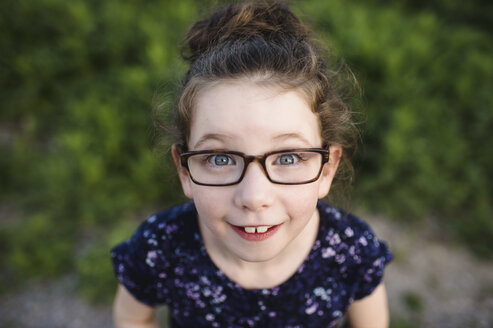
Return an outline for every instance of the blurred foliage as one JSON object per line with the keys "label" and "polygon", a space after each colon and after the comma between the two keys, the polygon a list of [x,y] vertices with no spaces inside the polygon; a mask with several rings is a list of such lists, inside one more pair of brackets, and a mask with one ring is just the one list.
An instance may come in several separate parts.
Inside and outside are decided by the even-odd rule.
{"label": "blurred foliage", "polygon": [[[457,1],[397,1],[393,3],[374,1],[320,1],[307,3],[304,11],[331,46],[345,58],[358,77],[364,91],[365,109],[367,120],[364,142],[357,163],[358,174],[354,191],[359,205],[404,220],[416,220],[427,215],[433,215],[442,220],[444,230],[452,231],[479,255],[491,257],[493,230],[493,154],[490,150],[493,140],[493,95],[490,90],[493,83],[493,42],[490,31],[493,24],[493,5],[479,0],[465,3]],[[484,19],[473,24],[469,18],[478,16]]]}
{"label": "blurred foliage", "polygon": [[404,304],[408,307],[409,310],[416,314],[418,314],[422,313],[425,307],[424,300],[422,296],[418,293],[410,290],[405,292],[402,296],[404,300]]}
{"label": "blurred foliage", "polygon": [[[109,261],[109,248],[130,235],[140,219],[151,212],[183,200],[167,148],[152,149],[158,136],[153,127],[151,107],[158,101],[171,102],[185,65],[179,58],[179,47],[188,26],[210,5],[225,2],[192,0],[170,1],[63,0],[17,1],[0,1],[0,153],[0,230],[0,291],[14,278],[57,275],[72,269],[78,272],[82,294],[93,300],[107,300],[116,284]],[[358,77],[364,91],[364,109],[367,120],[363,146],[357,162],[358,173],[354,199],[360,206],[406,220],[416,220],[426,215],[433,215],[442,220],[444,229],[453,232],[479,255],[492,256],[493,238],[493,155],[488,146],[493,144],[493,78],[492,5],[483,1],[380,1],[306,0],[295,8],[310,21],[319,35],[339,56],[343,56]]]}
{"label": "blurred foliage", "polygon": [[[2,204],[16,204],[15,209],[10,208],[2,225],[7,240],[1,261],[5,277],[51,276],[73,269],[80,271],[82,283],[88,286],[90,297],[100,289],[99,280],[112,281],[109,269],[109,238],[106,234],[133,220],[132,228],[128,223],[126,233],[121,233],[119,240],[126,239],[137,223],[135,214],[178,202],[181,198],[168,157],[153,153],[152,144],[155,134],[152,124],[151,106],[157,89],[166,96],[173,93],[184,65],[179,59],[177,48],[188,24],[198,9],[192,1],[161,2],[153,1],[49,1],[3,1],[0,5],[0,48],[2,52],[0,68],[1,147],[2,155],[0,175]],[[87,253],[80,250],[95,235],[100,237]],[[91,267],[102,275],[88,273]],[[157,152],[166,155],[167,149]],[[85,283],[93,277],[92,283]]]}
{"label": "blurred foliage", "polygon": [[412,328],[416,326],[416,323],[414,322],[410,322],[410,321],[403,318],[399,318],[391,317],[390,324],[390,328]]}

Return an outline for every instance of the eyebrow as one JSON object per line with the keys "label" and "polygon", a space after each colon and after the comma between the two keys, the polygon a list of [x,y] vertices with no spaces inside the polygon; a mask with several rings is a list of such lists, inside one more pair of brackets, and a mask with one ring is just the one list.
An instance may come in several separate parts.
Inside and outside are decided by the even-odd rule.
{"label": "eyebrow", "polygon": [[208,141],[216,141],[223,142],[223,144],[226,140],[230,140],[233,139],[232,137],[224,134],[210,133],[206,133],[208,134],[203,135],[197,142],[193,148],[196,149],[198,148]]}
{"label": "eyebrow", "polygon": [[275,141],[282,141],[291,139],[295,139],[300,141],[307,145],[308,146],[313,146],[305,137],[298,133],[286,133],[275,136],[273,139]]}

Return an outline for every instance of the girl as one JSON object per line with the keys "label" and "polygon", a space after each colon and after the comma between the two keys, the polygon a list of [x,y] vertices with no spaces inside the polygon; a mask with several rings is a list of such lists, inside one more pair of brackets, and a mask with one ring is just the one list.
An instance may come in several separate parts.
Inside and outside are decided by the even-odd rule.
{"label": "girl", "polygon": [[352,327],[388,327],[388,313],[385,288],[382,282],[383,268],[392,258],[387,246],[376,238],[368,226],[358,218],[318,200],[327,196],[338,167],[346,169],[355,138],[348,107],[337,95],[333,80],[337,76],[329,70],[310,40],[308,30],[298,18],[282,4],[245,3],[229,6],[192,26],[187,39],[190,67],[183,80],[176,113],[179,134],[171,150],[184,192],[192,201],[152,216],[144,221],[132,237],[112,250],[112,260],[120,284],[114,306],[116,327],[155,327],[154,308],[162,304],[169,307],[172,327],[335,327],[345,313]]}

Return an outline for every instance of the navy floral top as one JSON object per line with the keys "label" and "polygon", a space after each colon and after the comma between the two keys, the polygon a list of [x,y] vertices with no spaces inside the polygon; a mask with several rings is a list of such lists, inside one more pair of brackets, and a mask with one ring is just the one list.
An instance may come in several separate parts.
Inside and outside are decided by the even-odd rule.
{"label": "navy floral top", "polygon": [[169,307],[173,327],[335,327],[353,300],[360,299],[372,293],[382,280],[384,267],[393,258],[386,244],[375,237],[368,225],[358,218],[322,202],[317,205],[320,215],[320,226],[318,236],[309,255],[294,275],[285,282],[275,288],[247,290],[231,280],[221,272],[209,258],[200,235],[194,203],[189,202],[151,216],[143,222],[131,238],[113,248],[111,255],[117,278],[136,299],[150,306],[165,305]]}

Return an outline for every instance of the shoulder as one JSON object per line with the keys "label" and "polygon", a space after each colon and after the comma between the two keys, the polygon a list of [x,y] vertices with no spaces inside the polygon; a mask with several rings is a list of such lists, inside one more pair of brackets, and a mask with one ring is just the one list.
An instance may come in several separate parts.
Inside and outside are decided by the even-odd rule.
{"label": "shoulder", "polygon": [[384,267],[392,260],[392,255],[385,241],[379,239],[368,224],[363,220],[352,214],[322,202],[319,202],[318,207],[320,215],[320,230],[321,252],[322,258],[333,258],[346,281],[354,288],[354,298],[359,299],[370,293],[380,282],[383,276]]}
{"label": "shoulder", "polygon": [[[177,205],[166,210],[153,214],[143,221],[137,230],[138,231],[163,230],[167,227],[175,226],[184,220],[181,219],[194,218],[196,213],[194,204],[192,201]],[[169,228],[166,230],[174,230]]]}
{"label": "shoulder", "polygon": [[358,244],[365,246],[370,242],[374,242],[378,241],[372,229],[365,221],[354,215],[343,210],[323,202],[319,202],[317,206],[320,216],[320,223],[322,232],[326,235],[325,238],[334,239],[332,243],[347,242],[354,244]]}
{"label": "shoulder", "polygon": [[196,225],[196,210],[193,202],[187,202],[154,214],[145,219],[138,227],[130,238],[114,247],[112,251],[112,256],[118,256],[123,254],[155,250],[159,252],[164,249],[169,249],[174,246],[173,243],[178,242],[182,242],[187,240],[183,235],[193,231],[193,226]]}
{"label": "shoulder", "polygon": [[193,202],[190,201],[170,208],[152,215],[143,221],[137,229],[131,239],[142,238],[149,240],[159,237],[160,240],[170,240],[184,232],[184,227],[196,219],[196,210]]}
{"label": "shoulder", "polygon": [[352,214],[323,202],[319,202],[317,206],[320,213],[321,231],[325,236],[326,240],[332,241],[332,244],[338,244],[342,242],[346,243],[348,245],[357,245],[364,248],[371,243],[377,243],[378,240],[370,226],[362,219]]}
{"label": "shoulder", "polygon": [[154,305],[163,302],[166,294],[162,286],[162,281],[171,271],[175,265],[176,258],[180,256],[179,252],[192,247],[195,236],[193,226],[196,222],[196,211],[193,202],[188,202],[150,216],[142,222],[130,238],[113,247],[111,251],[111,257],[115,273],[119,281],[135,298],[148,305]]}

